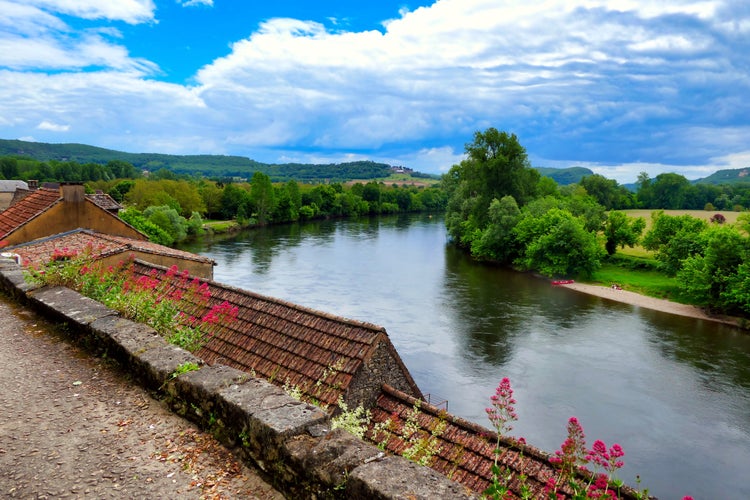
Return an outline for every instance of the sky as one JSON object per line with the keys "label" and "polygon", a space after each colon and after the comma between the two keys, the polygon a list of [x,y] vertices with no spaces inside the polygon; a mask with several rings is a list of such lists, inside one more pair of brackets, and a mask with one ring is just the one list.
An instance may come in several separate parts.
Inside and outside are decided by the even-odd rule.
{"label": "sky", "polygon": [[233,0],[0,0],[0,138],[59,143],[80,143],[130,152],[238,155],[269,163],[330,163],[365,159],[409,167],[424,173],[444,173],[464,158],[464,149],[476,132],[492,127],[516,134],[535,167],[583,166],[621,183],[634,183],[639,173],[675,172],[695,180],[721,169],[750,167],[750,3],[745,0],[382,0],[366,2],[335,0],[277,0],[273,2]]}

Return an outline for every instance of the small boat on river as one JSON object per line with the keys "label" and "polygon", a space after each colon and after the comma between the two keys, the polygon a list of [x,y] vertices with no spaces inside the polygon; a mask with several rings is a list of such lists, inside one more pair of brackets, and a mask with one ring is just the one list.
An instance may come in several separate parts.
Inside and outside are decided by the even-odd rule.
{"label": "small boat on river", "polygon": [[554,286],[558,285],[562,285],[571,284],[575,282],[574,280],[554,280],[550,283]]}

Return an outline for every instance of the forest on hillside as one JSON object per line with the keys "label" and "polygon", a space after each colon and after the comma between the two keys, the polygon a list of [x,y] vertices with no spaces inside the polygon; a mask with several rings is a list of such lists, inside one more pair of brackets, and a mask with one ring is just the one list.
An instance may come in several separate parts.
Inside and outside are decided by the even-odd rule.
{"label": "forest on hillside", "polygon": [[[76,165],[90,165],[88,171],[97,170],[94,165],[104,166],[115,163],[127,163],[141,171],[155,172],[164,169],[176,174],[222,179],[249,180],[256,171],[269,175],[273,182],[283,182],[294,179],[303,182],[343,182],[355,179],[371,179],[387,177],[391,172],[390,165],[369,161],[359,161],[324,164],[304,164],[300,163],[272,164],[261,163],[244,157],[220,155],[174,155],[151,153],[128,153],[80,144],[52,144],[0,139],[0,156],[20,162],[21,171],[30,160],[44,164],[54,170],[70,167],[77,178],[68,180],[84,181],[100,179],[87,178],[85,174],[78,174]],[[54,173],[50,175],[42,166],[42,172],[36,177],[40,180],[62,180]],[[101,175],[106,175],[106,168]]]}

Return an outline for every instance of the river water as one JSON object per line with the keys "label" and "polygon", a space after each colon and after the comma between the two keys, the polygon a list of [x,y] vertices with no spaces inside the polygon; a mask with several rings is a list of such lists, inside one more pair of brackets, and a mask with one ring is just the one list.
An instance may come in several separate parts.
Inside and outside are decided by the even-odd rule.
{"label": "river water", "polygon": [[510,433],[552,453],[564,441],[567,418],[576,415],[583,425],[589,445],[599,438],[609,446],[617,441],[627,453],[619,477],[633,486],[637,474],[650,493],[661,498],[750,499],[750,481],[746,480],[750,464],[750,335],[727,326],[665,314],[553,287],[545,280],[473,261],[449,244],[442,218],[419,215],[316,222],[272,227],[186,244],[182,248],[216,259],[215,280],[331,313],[384,326],[419,387],[437,399],[447,399],[450,412],[488,427],[484,410],[500,379],[509,376],[515,393],[519,420]]}

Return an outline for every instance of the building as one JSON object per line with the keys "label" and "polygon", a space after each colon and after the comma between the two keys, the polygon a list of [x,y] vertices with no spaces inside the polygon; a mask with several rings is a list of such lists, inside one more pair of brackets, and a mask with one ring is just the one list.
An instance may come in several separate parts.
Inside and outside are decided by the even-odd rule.
{"label": "building", "polygon": [[191,275],[209,279],[213,278],[214,261],[206,257],[146,241],[100,233],[90,230],[81,228],[3,248],[3,252],[16,256],[17,261],[24,266],[39,267],[53,259],[54,254],[63,251],[69,255],[81,255],[87,253],[103,267],[113,266],[130,259],[139,259],[158,265],[169,267],[173,265],[188,271]]}
{"label": "building", "polygon": [[119,218],[114,212],[119,209],[119,205],[106,194],[86,196],[83,184],[63,184],[56,188],[44,187],[31,191],[18,201],[0,213],[0,241],[4,242],[4,252],[14,253],[23,265],[38,265],[51,259],[55,249],[67,248],[70,252],[79,253],[89,250],[93,257],[108,265],[132,256],[154,264],[168,267],[176,265],[194,275],[209,279],[213,277],[214,262],[210,259],[149,242],[146,236]]}
{"label": "building", "polygon": [[19,180],[0,180],[0,211],[7,209],[11,204],[17,190],[28,191],[29,187],[26,182]]}
{"label": "building", "polygon": [[80,228],[89,229],[100,233],[146,241],[147,237],[85,196],[83,184],[63,184],[57,189],[44,187],[32,192],[0,213],[0,240],[6,241],[10,246]]}
{"label": "building", "polygon": [[[346,319],[273,298],[264,296],[209,280],[194,281],[174,279],[172,284],[183,291],[184,302],[181,306],[185,314],[197,318],[204,317],[211,309],[224,303],[237,308],[237,316],[234,320],[209,324],[210,336],[205,345],[196,354],[210,364],[218,363],[236,368],[279,385],[295,388],[335,412],[339,396],[351,409],[361,405],[365,408],[373,407],[384,383],[420,399],[422,395],[383,328],[372,324]],[[165,277],[167,270],[136,260],[134,267],[135,275]],[[199,283],[204,286],[205,295],[191,293]]]}

